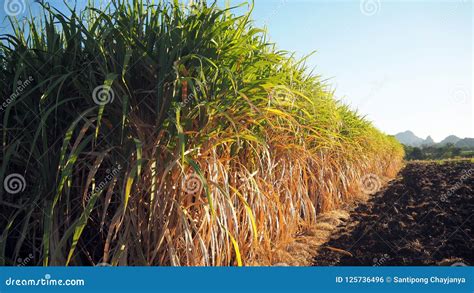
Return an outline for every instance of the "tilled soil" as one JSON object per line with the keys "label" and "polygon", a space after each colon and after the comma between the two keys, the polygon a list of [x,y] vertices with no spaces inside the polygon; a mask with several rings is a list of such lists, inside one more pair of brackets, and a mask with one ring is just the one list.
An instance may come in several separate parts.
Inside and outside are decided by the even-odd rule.
{"label": "tilled soil", "polygon": [[447,162],[443,163],[409,163],[396,180],[392,181],[386,188],[372,196],[368,202],[361,204],[352,211],[347,221],[341,224],[328,242],[321,246],[314,261],[314,265],[378,266],[405,265],[474,265],[474,163],[466,162]]}

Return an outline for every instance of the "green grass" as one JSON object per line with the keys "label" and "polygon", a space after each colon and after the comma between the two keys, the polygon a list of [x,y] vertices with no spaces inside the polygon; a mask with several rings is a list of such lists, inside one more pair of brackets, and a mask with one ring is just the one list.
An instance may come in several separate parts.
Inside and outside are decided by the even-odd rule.
{"label": "green grass", "polygon": [[[264,31],[254,26],[249,13],[235,16],[232,10],[201,3],[190,6],[160,2],[151,6],[140,0],[127,1],[115,0],[106,8],[64,13],[46,5],[40,18],[29,17],[26,23],[10,20],[15,34],[1,36],[0,73],[3,97],[8,97],[17,89],[19,81],[33,80],[1,113],[2,146],[0,180],[15,172],[25,177],[26,187],[21,193],[11,194],[2,189],[0,195],[3,232],[0,241],[0,260],[11,266],[17,258],[32,253],[35,265],[85,265],[107,262],[113,265],[234,265],[270,264],[276,260],[272,250],[292,237],[301,225],[314,223],[317,213],[336,208],[360,192],[360,178],[368,173],[390,177],[395,175],[401,165],[403,150],[394,138],[381,133],[367,121],[336,100],[319,76],[308,74],[303,60],[295,60],[291,54],[277,49],[268,39]],[[105,95],[92,95],[99,86]]]}

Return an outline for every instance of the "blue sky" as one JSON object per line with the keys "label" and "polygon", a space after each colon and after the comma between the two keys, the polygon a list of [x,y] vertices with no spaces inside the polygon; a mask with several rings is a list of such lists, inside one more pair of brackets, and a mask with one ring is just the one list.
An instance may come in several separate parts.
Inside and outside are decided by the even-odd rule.
{"label": "blue sky", "polygon": [[430,134],[437,141],[450,134],[474,137],[473,72],[473,1],[350,1],[256,0],[254,18],[258,24],[267,26],[271,38],[282,49],[294,51],[302,55],[317,51],[309,60],[310,67],[329,81],[339,98],[363,114],[384,132],[391,134],[410,129],[423,138]]}
{"label": "blue sky", "polygon": [[[401,1],[353,0],[349,1],[295,0],[256,0],[253,18],[259,26],[266,26],[271,39],[281,49],[297,52],[300,57],[316,51],[308,62],[309,67],[329,82],[339,99],[364,115],[383,131],[392,134],[409,129],[422,138],[431,135],[437,142],[449,134],[474,137],[473,69],[473,0],[429,1]],[[59,4],[62,0],[49,0],[50,3]],[[1,6],[0,16],[3,20],[5,14]],[[244,1],[239,0],[230,2],[235,5]],[[11,0],[0,0],[1,4]],[[87,0],[76,0],[83,3]]]}

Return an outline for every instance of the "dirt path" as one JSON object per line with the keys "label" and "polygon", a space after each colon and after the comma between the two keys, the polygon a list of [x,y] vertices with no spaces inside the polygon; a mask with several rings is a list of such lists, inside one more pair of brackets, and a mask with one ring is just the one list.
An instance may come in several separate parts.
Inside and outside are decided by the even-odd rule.
{"label": "dirt path", "polygon": [[474,163],[464,162],[451,162],[443,164],[427,163],[409,163],[397,179],[393,181],[384,189],[376,194],[367,202],[356,207],[350,214],[348,220],[338,226],[330,241],[321,246],[314,261],[314,265],[363,265],[367,266],[378,265],[474,265]]}

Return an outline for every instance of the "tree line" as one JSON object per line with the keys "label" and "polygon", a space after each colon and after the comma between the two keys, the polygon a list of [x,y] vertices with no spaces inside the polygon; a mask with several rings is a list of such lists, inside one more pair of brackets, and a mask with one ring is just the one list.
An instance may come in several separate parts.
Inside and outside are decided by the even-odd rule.
{"label": "tree line", "polygon": [[453,144],[450,143],[442,146],[430,146],[416,147],[408,146],[404,145],[405,153],[405,160],[438,160],[442,159],[463,158],[474,158],[474,148],[461,148],[457,147]]}

